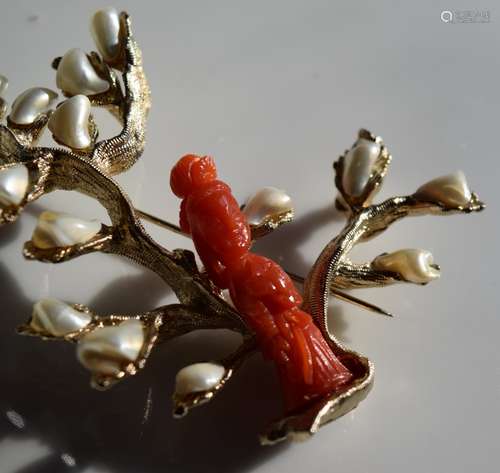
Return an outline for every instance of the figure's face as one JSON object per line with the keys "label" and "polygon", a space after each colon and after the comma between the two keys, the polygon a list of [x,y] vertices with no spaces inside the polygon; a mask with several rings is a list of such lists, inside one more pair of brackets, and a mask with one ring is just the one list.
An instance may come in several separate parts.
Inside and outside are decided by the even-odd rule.
{"label": "figure's face", "polygon": [[217,173],[214,161],[211,157],[207,156],[202,157],[194,155],[187,155],[180,159],[171,171],[170,182],[171,189],[178,198],[184,198],[195,190],[213,181],[217,178]]}

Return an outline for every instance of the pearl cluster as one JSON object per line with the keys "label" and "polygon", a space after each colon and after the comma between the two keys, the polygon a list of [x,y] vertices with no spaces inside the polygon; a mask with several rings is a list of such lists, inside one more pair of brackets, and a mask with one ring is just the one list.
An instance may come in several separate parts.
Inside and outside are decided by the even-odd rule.
{"label": "pearl cluster", "polygon": [[[109,82],[100,76],[98,72],[85,52],[79,49],[70,49],[59,61],[56,77],[57,86],[70,98],[60,104],[52,113],[58,94],[50,89],[39,87],[31,88],[20,94],[12,104],[11,111],[8,118],[11,123],[18,126],[25,126],[33,124],[43,115],[51,115],[49,120],[48,127],[57,142],[76,150],[86,150],[91,146],[92,142],[89,129],[89,122],[91,105],[88,96],[104,93],[110,88]],[[91,23],[91,31],[97,47],[105,62],[112,63],[118,59],[121,53],[120,30],[120,17],[118,11],[114,9],[104,9],[95,13]],[[0,97],[7,86],[7,80],[0,75]]]}
{"label": "pearl cluster", "polygon": [[[136,319],[122,321],[119,325],[100,327],[86,334],[78,341],[77,354],[78,359],[84,366],[95,374],[105,376],[114,376],[120,373],[125,365],[137,360],[143,348],[145,339],[144,327],[141,321]],[[33,307],[33,313],[29,324],[32,330],[41,334],[59,337],[77,334],[91,323],[92,315],[76,309],[71,305],[59,300],[50,298],[38,301]]]}

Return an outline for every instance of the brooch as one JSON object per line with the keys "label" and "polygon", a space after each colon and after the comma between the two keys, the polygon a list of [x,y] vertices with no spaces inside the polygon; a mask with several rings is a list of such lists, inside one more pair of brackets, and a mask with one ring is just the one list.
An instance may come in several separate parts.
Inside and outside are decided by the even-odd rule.
{"label": "brooch", "polygon": [[[393,197],[379,203],[373,201],[388,171],[391,156],[382,139],[362,128],[352,146],[333,164],[338,195],[336,205],[347,219],[342,231],[331,239],[305,277],[287,272],[277,263],[252,251],[252,243],[294,219],[293,201],[284,191],[269,187],[261,189],[240,206],[219,173],[212,157],[187,154],[174,165],[170,174],[170,188],[180,201],[179,223],[170,223],[137,209],[112,177],[131,168],[143,154],[150,92],[143,68],[141,51],[131,31],[130,17],[113,9],[103,9],[93,15],[91,29],[98,53],[73,49],[53,61],[57,86],[65,97],[57,105],[59,93],[47,88],[31,88],[19,95],[9,108],[2,96],[8,80],[0,75],[0,120],[6,116],[6,125],[0,125],[0,224],[13,223],[30,203],[55,190],[77,191],[96,200],[107,210],[111,225],[56,212],[43,212],[23,252],[27,259],[56,264],[96,252],[120,255],[156,273],[174,292],[179,302],[136,314],[99,314],[83,305],[48,298],[37,302],[28,321],[18,329],[21,334],[74,343],[78,360],[90,371],[93,386],[103,390],[141,371],[158,346],[178,336],[200,329],[227,329],[242,334],[242,343],[236,351],[220,360],[206,360],[185,367],[178,372],[173,397],[173,416],[182,418],[192,409],[213,400],[250,356],[259,351],[275,368],[280,381],[284,407],[282,414],[261,433],[261,444],[272,444],[286,439],[299,440],[310,437],[323,425],[355,408],[369,393],[374,379],[374,366],[367,357],[342,344],[329,329],[327,316],[329,297],[336,297],[389,316],[384,310],[344,292],[349,289],[385,286],[401,282],[425,285],[441,275],[430,252],[420,249],[404,249],[379,255],[369,262],[356,263],[349,258],[354,246],[377,236],[403,217],[478,212],[484,208],[461,171],[429,181],[409,195]],[[145,220],[192,239],[202,266],[190,250],[165,248],[149,236],[141,223]],[[91,107],[105,107],[119,122],[122,128],[117,136],[99,141]],[[60,147],[42,147],[37,144],[46,127]]]}

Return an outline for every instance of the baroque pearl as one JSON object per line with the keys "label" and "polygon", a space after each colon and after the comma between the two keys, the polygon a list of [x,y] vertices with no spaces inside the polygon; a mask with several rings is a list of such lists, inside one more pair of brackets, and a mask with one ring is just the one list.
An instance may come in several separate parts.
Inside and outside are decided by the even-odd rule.
{"label": "baroque pearl", "polygon": [[420,200],[438,203],[450,208],[454,208],[468,205],[471,200],[471,192],[466,181],[466,177],[462,171],[457,171],[455,173],[439,177],[428,182],[420,187],[414,195]]}
{"label": "baroque pearl", "polygon": [[111,326],[99,328],[88,334],[83,337],[78,344],[77,353],[78,358],[83,365],[92,372],[103,375],[116,375],[122,370],[124,365],[134,361],[138,358],[144,343],[144,329],[142,323],[138,320],[133,319],[122,322],[119,326]]}
{"label": "baroque pearl", "polygon": [[176,382],[175,393],[182,396],[190,393],[207,391],[218,385],[222,379],[225,373],[225,369],[222,365],[206,362],[204,363],[197,363],[185,367],[178,372],[176,378]]}
{"label": "baroque pearl", "polygon": [[89,147],[92,142],[89,131],[89,120],[91,105],[89,99],[84,95],[77,95],[62,103],[53,113],[49,120],[48,127],[53,134],[56,141],[75,149],[85,149]]}
{"label": "baroque pearl", "polygon": [[261,223],[267,218],[293,210],[293,203],[291,197],[283,190],[272,187],[264,187],[256,192],[246,203],[243,211],[247,218],[250,224],[257,225]]}
{"label": "baroque pearl", "polygon": [[57,93],[47,88],[35,87],[27,90],[18,96],[13,103],[9,117],[9,120],[13,123],[19,125],[29,125],[33,123],[43,114],[49,111],[58,95]]}
{"label": "baroque pearl", "polygon": [[43,332],[47,332],[54,336],[64,336],[82,329],[88,325],[91,321],[91,315],[77,310],[65,302],[55,299],[43,299],[34,304],[32,318],[30,322],[31,327],[37,331]]}
{"label": "baroque pearl", "polygon": [[19,205],[23,199],[27,191],[29,184],[29,175],[27,167],[23,165],[17,165],[0,171],[0,208],[5,208],[12,205]]}
{"label": "baroque pearl", "polygon": [[363,192],[367,184],[373,169],[373,167],[381,151],[381,146],[377,143],[363,138],[359,138],[351,150],[346,154],[344,162],[344,170],[342,179],[342,183],[344,190],[348,195],[355,196],[360,196]]}
{"label": "baroque pearl", "polygon": [[8,87],[8,80],[5,76],[1,75],[0,76],[0,97],[4,94]]}
{"label": "baroque pearl", "polygon": [[62,58],[57,69],[56,80],[57,87],[68,94],[73,95],[83,94],[84,95],[92,95],[102,93],[109,89],[109,83],[98,76],[93,66],[83,50],[76,48],[68,51]]}
{"label": "baroque pearl", "polygon": [[37,248],[44,249],[69,246],[84,243],[88,241],[98,234],[101,228],[101,223],[97,221],[91,221],[83,220],[67,214],[48,211],[44,211],[39,217],[37,225],[32,236],[32,242]]}
{"label": "baroque pearl", "polygon": [[118,56],[120,52],[120,19],[118,11],[113,8],[106,8],[97,11],[93,16],[91,23],[91,33],[98,50],[106,62],[113,62]]}
{"label": "baroque pearl", "polygon": [[377,270],[384,271],[388,271],[400,274],[403,279],[407,281],[419,284],[427,283],[440,277],[440,272],[438,267],[434,263],[432,254],[428,251],[419,249],[403,249],[392,253],[380,255],[372,261],[372,267]]}

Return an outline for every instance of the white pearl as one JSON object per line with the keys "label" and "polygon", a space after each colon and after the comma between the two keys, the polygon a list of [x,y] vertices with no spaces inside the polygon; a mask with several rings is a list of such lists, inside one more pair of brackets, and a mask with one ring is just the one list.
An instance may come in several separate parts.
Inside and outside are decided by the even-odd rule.
{"label": "white pearl", "polygon": [[249,223],[255,225],[262,223],[266,219],[293,210],[293,203],[291,197],[283,190],[272,187],[264,187],[256,192],[253,196],[248,199],[246,203],[243,211],[246,216]]}
{"label": "white pearl", "polygon": [[62,103],[52,114],[49,120],[48,127],[53,134],[56,141],[75,149],[85,149],[89,147],[92,142],[89,131],[89,119],[91,107],[89,99],[84,95],[77,95]]}
{"label": "white pearl", "polygon": [[344,161],[344,168],[342,180],[343,187],[346,194],[353,196],[360,196],[363,192],[368,182],[375,163],[381,151],[381,147],[378,143],[362,138],[360,138],[346,155]]}
{"label": "white pearl", "polygon": [[400,274],[403,279],[407,281],[419,284],[427,283],[440,277],[440,272],[437,266],[434,265],[433,256],[429,251],[418,249],[403,249],[392,253],[381,255],[374,259],[372,266],[375,270],[392,272]]}
{"label": "white pearl", "polygon": [[27,167],[23,165],[17,165],[0,171],[0,208],[4,208],[13,205],[19,205],[24,198],[29,185],[29,175]]}
{"label": "white pearl", "polygon": [[13,103],[9,117],[9,120],[13,123],[19,125],[28,125],[33,123],[43,114],[49,111],[58,95],[57,93],[49,89],[37,87],[35,88],[30,88],[18,96]]}
{"label": "white pearl", "polygon": [[118,11],[113,8],[106,8],[98,11],[94,14],[91,23],[91,33],[98,50],[105,61],[112,62],[116,59],[120,52],[120,17]]}
{"label": "white pearl", "polygon": [[0,98],[4,94],[8,87],[8,80],[5,76],[1,75],[0,76]]}
{"label": "white pearl", "polygon": [[182,396],[190,393],[207,391],[217,386],[220,382],[225,374],[225,370],[224,366],[218,364],[205,362],[207,363],[197,363],[185,367],[178,372],[176,378],[176,382],[175,393]]}
{"label": "white pearl", "polygon": [[93,66],[84,51],[76,48],[68,51],[62,58],[57,69],[56,80],[57,87],[68,94],[73,95],[83,94],[84,95],[92,95],[102,93],[109,89],[109,83],[98,76]]}
{"label": "white pearl", "polygon": [[39,217],[37,225],[32,236],[32,241],[35,247],[42,249],[70,246],[87,242],[95,236],[101,229],[101,223],[97,221],[89,221],[80,219],[67,214],[45,211]]}
{"label": "white pearl", "polygon": [[117,375],[123,369],[124,365],[135,361],[138,357],[143,347],[144,341],[144,329],[142,323],[138,320],[133,319],[122,322],[119,326],[111,326],[99,328],[91,332],[83,337],[78,344],[77,353],[78,358],[83,365],[92,372],[103,375]]}
{"label": "white pearl", "polygon": [[420,200],[438,203],[450,208],[454,208],[468,205],[472,198],[470,190],[466,181],[466,177],[462,171],[457,171],[455,173],[433,179],[420,187],[414,195]]}
{"label": "white pearl", "polygon": [[33,310],[32,318],[30,322],[31,327],[37,331],[42,332],[47,332],[54,336],[64,336],[73,332],[77,332],[87,326],[91,321],[91,315],[77,310],[65,302],[55,299],[44,299],[39,301],[34,305]]}

